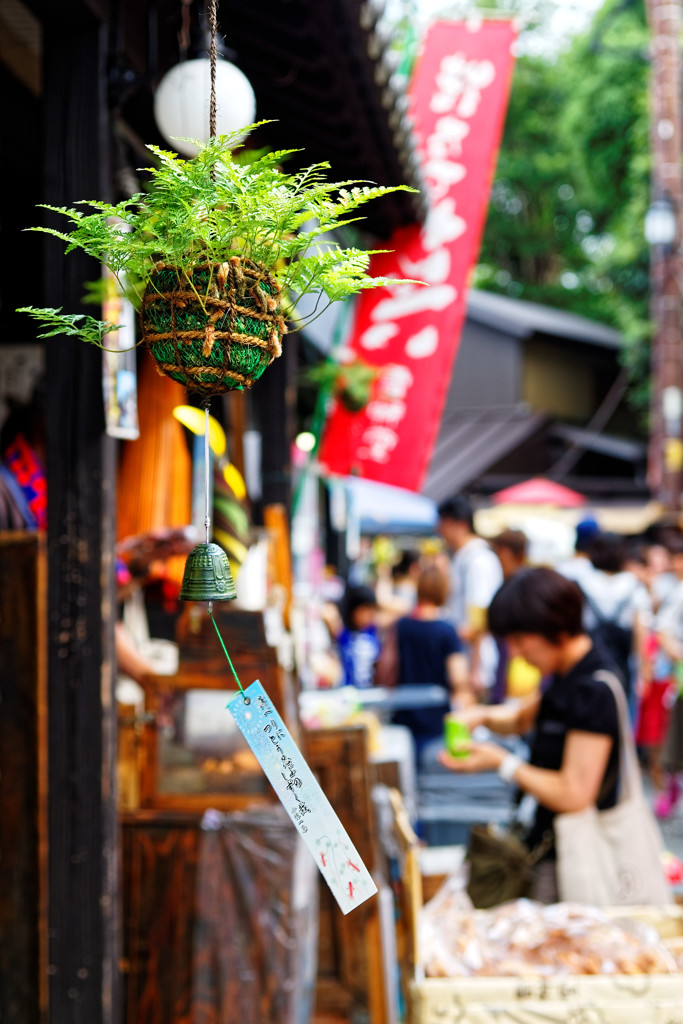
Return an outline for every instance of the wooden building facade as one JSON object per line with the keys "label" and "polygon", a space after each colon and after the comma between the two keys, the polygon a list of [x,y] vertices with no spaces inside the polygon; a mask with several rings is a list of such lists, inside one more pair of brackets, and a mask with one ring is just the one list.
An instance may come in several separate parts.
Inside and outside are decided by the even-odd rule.
{"label": "wooden building facade", "polygon": [[[12,934],[0,957],[0,1016],[8,1024],[118,1024],[121,1019],[119,865],[115,771],[116,742],[113,572],[116,442],[104,432],[100,352],[63,337],[44,346],[49,520],[45,542],[17,535],[0,537],[2,630],[3,780],[0,815],[7,824],[2,845],[15,844],[22,858],[3,856],[0,917]],[[178,34],[183,5],[180,0],[8,0],[0,6],[0,83],[7,107],[2,132],[0,207],[3,241],[0,281],[0,345],[37,347],[29,320],[13,312],[21,304],[81,309],[84,283],[100,271],[76,252],[65,259],[59,243],[21,232],[39,219],[35,204],[70,205],[79,198],[123,198],[124,183],[145,160],[144,142],[162,143],[152,119],[152,91],[161,74],[178,61]],[[272,146],[303,147],[305,163],[329,158],[336,178],[364,178],[387,184],[414,183],[417,167],[402,104],[376,28],[377,8],[359,0],[321,6],[311,0],[267,0],[254,9],[236,0],[222,0],[219,30],[227,39],[230,58],[248,73],[257,95],[257,117],[275,119],[260,141]],[[288,503],[295,344],[255,391],[253,415],[263,434],[263,501]],[[379,204],[366,228],[382,237],[421,214],[412,197],[402,193]]]}

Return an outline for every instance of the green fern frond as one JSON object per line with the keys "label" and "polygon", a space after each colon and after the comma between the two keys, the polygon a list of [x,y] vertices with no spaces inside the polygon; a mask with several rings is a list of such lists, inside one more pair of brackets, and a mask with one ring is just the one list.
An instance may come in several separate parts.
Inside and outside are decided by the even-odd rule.
{"label": "green fern frond", "polygon": [[[234,155],[232,151],[248,131],[265,121],[200,145],[197,156],[188,160],[152,144],[148,147],[157,162],[148,169],[151,179],[149,190],[116,204],[95,200],[82,200],[73,208],[44,205],[46,209],[69,220],[64,232],[47,226],[30,229],[53,235],[64,243],[66,253],[79,249],[110,268],[119,281],[133,282],[133,290],[141,293],[158,264],[189,270],[201,263],[219,264],[236,254],[263,265],[283,287],[299,295],[321,290],[332,302],[378,284],[367,275],[370,253],[356,249],[342,249],[332,235],[335,230],[358,220],[357,210],[366,203],[396,191],[416,191],[406,186],[384,187],[363,181],[328,182],[329,163],[320,162],[287,174],[281,167],[297,149]],[[71,320],[59,311],[33,311],[50,333],[71,333],[91,342],[105,333],[102,322]]]}
{"label": "green fern frond", "polygon": [[84,314],[64,314],[60,308],[38,308],[30,306],[18,308],[16,312],[24,312],[40,323],[43,329],[38,338],[47,338],[55,336],[67,336],[76,337],[85,342],[96,346],[107,351],[125,351],[119,349],[109,350],[104,347],[102,340],[106,335],[120,329],[120,326],[107,321],[101,321]]}

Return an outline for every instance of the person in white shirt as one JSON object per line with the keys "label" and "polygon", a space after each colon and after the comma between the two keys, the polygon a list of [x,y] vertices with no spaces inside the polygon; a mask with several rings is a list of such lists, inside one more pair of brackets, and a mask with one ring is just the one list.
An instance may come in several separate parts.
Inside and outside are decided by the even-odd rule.
{"label": "person in white shirt", "polygon": [[584,625],[596,643],[601,643],[613,657],[614,666],[620,671],[629,700],[633,718],[636,712],[637,696],[635,683],[643,651],[646,632],[652,621],[652,602],[648,590],[633,572],[623,570],[627,552],[625,538],[615,533],[600,533],[594,537],[589,550],[593,571],[577,581],[585,596]]}
{"label": "person in white shirt", "polygon": [[485,540],[475,533],[473,522],[473,510],[469,499],[461,495],[447,500],[438,506],[439,532],[453,554],[450,567],[451,587],[448,616],[465,646],[469,661],[469,679],[473,692],[484,699],[495,681],[498,653],[494,639],[487,632],[486,615],[492,599],[504,580],[500,562]]}
{"label": "person in white shirt", "polygon": [[596,611],[603,618],[612,618],[622,626],[633,628],[639,615],[645,617],[652,615],[652,601],[647,588],[633,572],[623,569],[626,558],[626,540],[618,534],[604,533],[594,538],[590,551],[590,555],[593,572],[586,575],[584,581],[578,581],[587,597],[589,624],[592,628],[596,618]]}

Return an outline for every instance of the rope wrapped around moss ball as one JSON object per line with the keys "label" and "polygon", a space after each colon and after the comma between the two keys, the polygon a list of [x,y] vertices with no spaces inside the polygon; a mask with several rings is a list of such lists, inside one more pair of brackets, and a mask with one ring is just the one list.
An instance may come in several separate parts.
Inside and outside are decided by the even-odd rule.
{"label": "rope wrapped around moss ball", "polygon": [[265,268],[244,257],[234,256],[219,265],[198,265],[189,273],[160,264],[151,277],[143,297],[141,314],[143,338],[160,372],[185,385],[190,390],[208,398],[223,391],[250,388],[274,359],[281,354],[283,337],[287,330],[281,306],[279,284]]}

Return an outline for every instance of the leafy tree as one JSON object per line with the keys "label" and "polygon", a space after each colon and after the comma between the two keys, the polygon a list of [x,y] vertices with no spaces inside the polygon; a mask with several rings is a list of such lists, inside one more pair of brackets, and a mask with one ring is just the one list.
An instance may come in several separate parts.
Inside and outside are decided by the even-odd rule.
{"label": "leafy tree", "polygon": [[649,191],[647,28],[642,0],[608,0],[595,16],[589,29],[575,39],[566,50],[550,56],[522,56],[518,59],[481,253],[474,280],[479,287],[573,311],[610,324],[623,332],[626,342],[622,358],[631,376],[631,402],[642,411],[647,410],[649,369],[648,254],[642,231]]}

